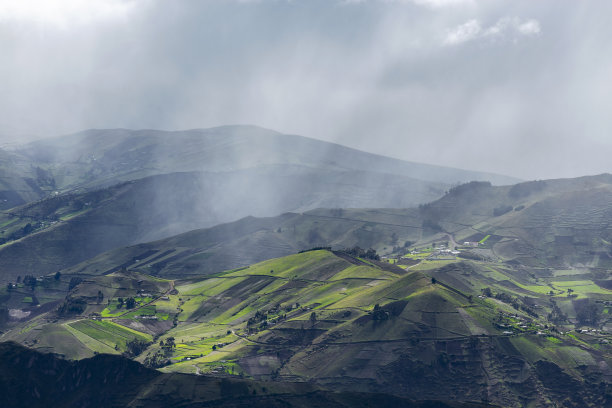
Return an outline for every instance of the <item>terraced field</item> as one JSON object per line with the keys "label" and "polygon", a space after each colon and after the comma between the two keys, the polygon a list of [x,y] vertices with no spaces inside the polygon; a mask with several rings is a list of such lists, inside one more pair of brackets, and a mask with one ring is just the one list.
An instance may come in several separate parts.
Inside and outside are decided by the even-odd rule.
{"label": "terraced field", "polygon": [[[584,366],[598,373],[603,363],[612,363],[609,346],[601,341],[610,337],[602,332],[573,333],[567,320],[552,325],[548,319],[554,305],[571,320],[589,308],[587,296],[599,295],[603,301],[612,298],[601,286],[595,294],[592,281],[560,278],[586,276],[584,272],[531,269],[498,262],[420,260],[418,265],[401,268],[326,250],[309,251],[203,277],[169,281],[126,270],[84,280],[73,289],[65,302],[86,301],[86,307],[79,316],[63,316],[64,324],[53,323],[54,313],[43,314],[2,337],[78,358],[96,353],[121,353],[130,351],[128,343],[138,339],[146,349],[138,349],[136,360],[166,372],[239,376],[262,380],[307,381],[314,379],[320,384],[347,390],[374,390],[416,398],[479,398],[482,392],[490,393],[501,406],[522,406],[515,387],[534,402],[554,398],[552,388],[533,390],[530,384],[541,382],[538,370],[543,361],[562,368],[564,374],[579,381]],[[135,300],[132,310],[124,306],[127,298]],[[517,378],[512,384],[498,380],[508,377]],[[568,297],[567,290],[572,285],[575,296]],[[456,378],[479,378],[477,382],[460,380]],[[582,398],[595,398],[587,392]],[[487,287],[492,293],[483,296]]]}

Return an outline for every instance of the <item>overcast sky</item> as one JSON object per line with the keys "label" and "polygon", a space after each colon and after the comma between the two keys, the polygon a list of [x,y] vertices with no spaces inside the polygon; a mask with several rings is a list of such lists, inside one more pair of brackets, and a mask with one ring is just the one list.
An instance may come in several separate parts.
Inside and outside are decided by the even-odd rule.
{"label": "overcast sky", "polygon": [[197,1],[107,0],[0,0],[0,137],[3,143],[18,137],[46,137],[91,128],[153,128],[173,130],[232,124],[251,124],[338,143],[407,160],[501,173],[528,179],[583,175],[612,171],[612,1],[385,0],[223,0]]}

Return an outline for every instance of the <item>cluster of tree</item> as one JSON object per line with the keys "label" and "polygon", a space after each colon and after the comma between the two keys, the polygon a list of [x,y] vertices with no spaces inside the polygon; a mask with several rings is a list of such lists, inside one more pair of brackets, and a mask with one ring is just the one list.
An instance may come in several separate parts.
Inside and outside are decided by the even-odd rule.
{"label": "cluster of tree", "polygon": [[[296,302],[294,307],[294,304],[287,304],[284,308],[285,311],[288,312],[292,311],[295,308],[296,309],[300,307],[300,303]],[[286,317],[286,315],[282,315],[284,316],[285,319]],[[279,307],[280,310],[280,305],[278,305]]]}
{"label": "cluster of tree", "polygon": [[439,223],[431,219],[428,218],[423,220],[422,224],[422,228],[425,230],[430,230],[435,232],[439,232],[443,230]]}
{"label": "cluster of tree", "polygon": [[359,247],[358,245],[354,247],[345,249],[340,252],[342,252],[354,257],[355,257],[380,261],[380,257],[374,249],[370,248],[366,250]]}
{"label": "cluster of tree", "polygon": [[124,355],[129,358],[135,357],[139,355],[145,351],[147,347],[151,344],[143,340],[134,339],[126,342],[126,351]]}
{"label": "cluster of tree", "polygon": [[173,337],[168,337],[165,342],[162,339],[159,344],[161,348],[166,356],[170,355],[172,352],[176,347],[175,338]]}
{"label": "cluster of tree", "polygon": [[[265,330],[268,326],[268,320],[269,314],[280,312],[281,308],[280,304],[277,304],[276,306],[268,311],[263,311],[257,310],[254,316],[248,319],[247,324],[247,328],[250,333],[259,330]],[[286,319],[286,314],[282,314],[274,318],[279,321]],[[284,310],[288,311],[292,310],[292,305],[288,305]],[[299,304],[296,305],[299,307]]]}
{"label": "cluster of tree", "polygon": [[452,187],[448,190],[447,195],[463,195],[467,193],[472,193],[478,189],[487,188],[491,187],[493,185],[487,181],[471,181],[466,183],[457,185]]}
{"label": "cluster of tree", "polygon": [[25,275],[23,279],[23,282],[24,286],[28,287],[33,291],[34,291],[37,284],[37,279],[32,275]]}
{"label": "cluster of tree", "polygon": [[541,180],[537,180],[535,181],[531,181],[518,184],[512,186],[508,192],[508,195],[513,198],[519,198],[526,197],[536,192],[543,190],[546,186],[546,182]]}
{"label": "cluster of tree", "polygon": [[85,299],[81,297],[73,298],[68,296],[63,303],[58,307],[58,315],[73,315],[82,314],[85,310],[87,306],[87,303]]}
{"label": "cluster of tree", "polygon": [[393,253],[396,253],[406,249],[410,247],[414,242],[410,241],[405,241],[403,245],[404,246],[397,245],[393,247]]}
{"label": "cluster of tree", "polygon": [[379,304],[375,304],[374,308],[372,312],[372,319],[376,321],[381,321],[390,319],[389,318],[389,313],[381,308]]}
{"label": "cluster of tree", "polygon": [[513,210],[513,206],[509,205],[500,205],[502,206],[496,207],[493,210],[493,215],[496,216],[500,216],[505,214]]}
{"label": "cluster of tree", "polygon": [[166,357],[164,352],[162,350],[158,350],[152,355],[147,356],[144,360],[143,363],[144,366],[150,368],[158,368],[163,367],[170,364],[170,359]]}
{"label": "cluster of tree", "polygon": [[219,348],[223,348],[225,344],[223,343],[219,343],[214,345],[210,348],[214,351],[218,349]]}
{"label": "cluster of tree", "polygon": [[265,311],[261,311],[257,310],[255,314],[255,315],[248,319],[247,323],[247,327],[256,325],[259,323],[267,320],[267,312]]}
{"label": "cluster of tree", "polygon": [[132,297],[126,298],[128,299],[124,299],[120,296],[117,301],[118,301],[117,309],[121,309],[125,304],[127,310],[128,309],[132,309],[135,307],[136,303],[135,299]]}

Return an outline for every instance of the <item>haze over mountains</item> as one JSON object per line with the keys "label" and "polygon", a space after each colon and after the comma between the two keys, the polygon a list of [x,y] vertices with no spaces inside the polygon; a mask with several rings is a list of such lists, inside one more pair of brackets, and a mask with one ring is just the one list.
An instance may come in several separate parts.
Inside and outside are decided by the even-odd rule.
{"label": "haze over mountains", "polygon": [[[55,372],[73,376],[71,381],[57,384],[72,391],[61,401],[91,401],[93,384],[78,373],[100,370],[96,379],[132,372],[134,389],[108,398],[135,406],[173,402],[244,406],[271,401],[261,381],[270,382],[277,404],[307,405],[317,399],[321,406],[355,406],[356,392],[383,393],[392,404],[412,407],[414,400],[455,401],[476,405],[598,407],[612,402],[610,342],[612,293],[612,177],[607,175],[516,183],[506,177],[403,162],[305,138],[243,126],[181,132],[100,130],[32,143],[5,154],[2,165],[12,167],[4,184],[7,207],[0,215],[1,234],[0,257],[0,339],[78,360],[101,354],[119,354],[143,364],[103,357],[69,364],[6,344],[0,352],[54,365]],[[36,388],[21,388],[34,405],[54,394],[37,367]],[[0,364],[0,385],[23,379],[16,359]],[[163,374],[149,369],[225,378],[225,382]],[[193,391],[187,398],[174,393],[180,386]],[[378,398],[373,394],[362,394],[363,402]]]}
{"label": "haze over mountains", "polygon": [[[0,239],[10,244],[2,250],[14,277],[32,268],[44,273],[84,260],[108,249],[157,239],[250,216],[273,216],[290,211],[304,211],[319,207],[336,208],[390,207],[407,208],[439,198],[453,184],[478,179],[505,185],[515,180],[509,177],[400,161],[308,138],[283,134],[251,126],[228,126],[219,128],[176,132],[113,130],[93,130],[31,143],[4,154],[3,168],[9,169],[5,174],[0,207],[14,209],[2,217],[4,227]],[[46,267],[33,259],[53,257]]]}
{"label": "haze over mountains", "polygon": [[[69,270],[89,274],[110,270],[120,264],[146,273],[172,278],[189,274],[203,274],[241,267],[270,258],[284,256],[316,246],[330,246],[336,249],[355,247],[373,248],[382,254],[394,253],[399,248],[433,240],[447,240],[450,233],[457,242],[472,241],[490,235],[489,250],[480,252],[482,256],[516,262],[534,267],[563,267],[577,266],[604,269],[612,265],[609,243],[612,239],[612,175],[602,175],[573,179],[563,179],[520,183],[513,186],[492,186],[487,183],[472,182],[455,188],[441,198],[418,208],[398,209],[317,209],[302,213],[288,213],[275,217],[260,218],[248,217],[235,222],[189,232],[157,241],[133,246],[105,253]],[[142,257],[142,253],[149,253],[150,259]]]}

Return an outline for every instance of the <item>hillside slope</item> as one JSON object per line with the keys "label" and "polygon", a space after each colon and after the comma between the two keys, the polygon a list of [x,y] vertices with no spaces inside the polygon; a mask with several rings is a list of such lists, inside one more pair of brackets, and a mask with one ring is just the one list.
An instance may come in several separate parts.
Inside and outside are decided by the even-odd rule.
{"label": "hillside slope", "polygon": [[44,139],[21,147],[18,152],[34,161],[45,165],[53,172],[57,184],[63,188],[108,185],[127,180],[132,180],[155,174],[196,171],[224,172],[257,168],[261,166],[295,165],[322,170],[355,171],[403,176],[424,181],[447,184],[472,180],[488,180],[496,184],[510,184],[518,180],[510,177],[408,162],[363,152],[339,145],[299,136],[283,134],[254,126],[225,126],[214,128],[171,132],[152,130],[103,129],[86,131],[66,136]]}
{"label": "hillside slope", "polygon": [[[504,407],[542,406],[597,407],[612,404],[612,358],[610,344],[559,332],[543,315],[533,317],[503,301],[476,296],[478,289],[458,289],[430,278],[434,275],[446,279],[434,266],[410,270],[341,252],[318,250],[293,255],[210,276],[168,281],[125,270],[78,282],[58,308],[21,322],[13,322],[1,340],[13,340],[41,350],[60,352],[71,358],[81,358],[96,353],[126,353],[149,367],[159,367],[161,371],[249,378],[268,381],[269,388],[288,382],[309,382],[333,390],[378,392],[413,399],[489,402]],[[134,299],[131,307],[125,299]],[[596,338],[610,338],[603,333]]]}
{"label": "hillside slope", "polygon": [[[73,265],[110,249],[153,240],[250,216],[272,216],[290,211],[297,212],[320,208],[406,208],[437,199],[452,183],[474,179],[488,179],[502,183],[514,180],[505,177],[406,162],[366,153],[338,145],[249,126],[227,126],[218,128],[177,132],[113,130],[93,130],[31,143],[14,152],[0,152],[0,166],[7,169],[0,183],[0,207],[6,209],[0,216],[0,255],[3,260],[0,281],[7,282],[29,273],[45,274]],[[265,258],[246,259],[246,262],[258,261]]]}
{"label": "hillside slope", "polygon": [[332,392],[304,384],[271,384],[237,379],[161,374],[122,357],[103,355],[76,362],[70,362],[48,354],[41,354],[12,343],[0,343],[0,402],[3,406],[36,408],[49,406],[50,400],[57,408],[78,406],[97,407],[117,407],[220,406],[232,408],[245,407],[307,407],[315,405],[322,408],[368,407],[377,404],[400,408],[424,408],[433,406],[443,408],[470,408],[485,407],[485,404],[470,404],[434,402],[416,402],[401,398],[377,394]]}
{"label": "hillside slope", "polygon": [[480,240],[488,234],[492,237],[487,244],[493,255],[505,260],[514,260],[534,266],[568,267],[575,266],[609,268],[612,264],[610,253],[612,238],[612,175],[604,175],[577,178],[526,182],[511,186],[495,187],[482,183],[472,183],[456,188],[444,197],[420,208],[423,220],[436,225],[443,231],[452,234],[457,242]]}
{"label": "hillside slope", "polygon": [[[408,205],[417,194],[401,178],[394,180],[391,176],[361,180],[358,173],[350,176],[331,170],[319,175],[322,181],[316,184],[309,181],[313,171],[307,175],[296,169],[292,174],[260,169],[244,173],[177,173],[153,176],[103,189],[79,194],[61,195],[12,209],[0,215],[0,237],[2,265],[1,281],[11,281],[34,270],[39,274],[47,274],[73,265],[111,249],[162,238],[200,227],[208,227],[252,214],[259,216],[275,215],[291,209],[305,209],[320,206],[336,207],[363,204],[379,205],[385,204]],[[290,191],[296,183],[302,187],[291,194],[278,194],[273,191]],[[292,243],[289,250],[302,249],[300,244]],[[244,259],[249,262],[265,259]],[[423,184],[423,189],[431,189]]]}
{"label": "hillside slope", "polygon": [[55,189],[53,177],[50,173],[37,166],[27,158],[14,152],[10,152],[0,149],[0,210],[10,208],[39,199],[47,195]]}
{"label": "hillside slope", "polygon": [[[103,254],[71,269],[83,273],[108,270],[118,263],[155,275],[176,277],[188,274],[206,274],[234,268],[318,246],[375,248],[381,254],[403,255],[410,244],[446,241],[451,237],[455,243],[461,244],[466,241],[479,241],[486,237],[488,242],[473,251],[474,256],[519,263],[534,267],[547,268],[589,267],[605,271],[612,263],[612,176],[603,175],[583,178],[521,183],[513,186],[492,186],[486,183],[470,183],[454,188],[441,199],[414,209],[318,209],[301,213],[290,213],[270,218],[248,218],[207,229],[196,230],[180,235]],[[167,255],[153,260],[144,260],[138,255],[146,251]]]}

